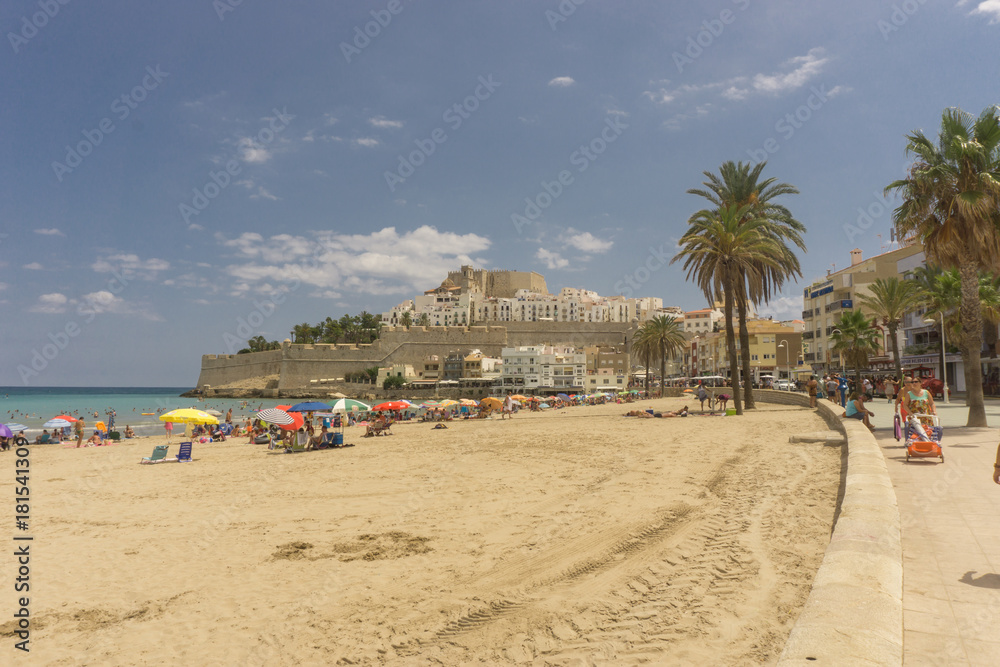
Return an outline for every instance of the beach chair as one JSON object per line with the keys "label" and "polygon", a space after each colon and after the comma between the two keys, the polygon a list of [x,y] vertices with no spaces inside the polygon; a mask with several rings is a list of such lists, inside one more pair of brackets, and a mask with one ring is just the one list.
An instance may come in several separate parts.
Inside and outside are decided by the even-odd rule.
{"label": "beach chair", "polygon": [[192,452],[193,442],[181,442],[178,453],[171,461],[178,462],[192,462]]}
{"label": "beach chair", "polygon": [[120,432],[116,431],[109,431],[107,439],[116,442],[120,442],[121,438]]}
{"label": "beach chair", "polygon": [[152,455],[149,457],[143,457],[140,463],[155,463],[164,462],[168,449],[168,445],[163,445],[159,446],[155,446]]}

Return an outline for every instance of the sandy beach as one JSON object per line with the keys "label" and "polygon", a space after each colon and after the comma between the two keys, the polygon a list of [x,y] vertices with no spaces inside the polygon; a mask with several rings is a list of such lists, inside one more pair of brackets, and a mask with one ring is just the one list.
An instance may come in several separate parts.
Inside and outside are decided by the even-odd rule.
{"label": "sandy beach", "polygon": [[[681,398],[579,408],[520,414],[511,420],[457,421],[439,431],[426,424],[396,424],[390,437],[363,438],[361,427],[347,429],[348,448],[281,455],[239,440],[194,446],[194,462],[138,466],[162,435],[102,448],[32,447],[31,452],[31,656],[15,656],[19,664],[79,665],[562,664],[758,664],[776,661],[828,544],[840,478],[840,448],[787,443],[789,434],[825,430],[824,421],[807,409],[767,405],[741,418],[634,419],[620,416],[629,408],[679,409]],[[0,453],[0,493],[12,498],[14,455]],[[0,632],[12,644],[13,623],[5,622]]]}

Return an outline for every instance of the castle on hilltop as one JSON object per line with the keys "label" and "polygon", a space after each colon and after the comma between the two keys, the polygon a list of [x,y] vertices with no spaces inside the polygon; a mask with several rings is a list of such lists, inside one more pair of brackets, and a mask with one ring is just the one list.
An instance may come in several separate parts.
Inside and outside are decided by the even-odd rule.
{"label": "castle on hilltop", "polygon": [[[457,288],[463,292],[475,292],[480,294],[485,298],[514,298],[518,290],[525,290],[532,293],[547,294],[548,292],[544,276],[535,272],[475,269],[470,265],[462,265],[459,271],[451,271],[438,289],[445,288]],[[428,293],[433,292],[438,290],[429,290]]]}

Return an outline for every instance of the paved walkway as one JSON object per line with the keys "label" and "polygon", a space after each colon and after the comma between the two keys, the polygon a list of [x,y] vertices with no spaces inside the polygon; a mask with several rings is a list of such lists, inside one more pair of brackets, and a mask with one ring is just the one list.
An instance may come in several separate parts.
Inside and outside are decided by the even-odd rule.
{"label": "paved walkway", "polygon": [[1000,402],[990,401],[987,406],[989,429],[964,429],[968,411],[963,402],[937,406],[944,430],[943,446],[946,462],[942,464],[938,459],[905,460],[905,447],[893,437],[891,405],[877,399],[868,405],[875,414],[876,436],[883,451],[897,497],[901,520],[903,553],[904,665],[1000,665],[1000,487],[992,482],[993,463],[1000,434]]}

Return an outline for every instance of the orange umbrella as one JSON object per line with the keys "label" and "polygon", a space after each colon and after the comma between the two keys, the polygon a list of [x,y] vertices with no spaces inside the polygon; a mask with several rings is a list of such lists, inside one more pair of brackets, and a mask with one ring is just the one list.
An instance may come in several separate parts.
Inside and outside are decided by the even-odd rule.
{"label": "orange umbrella", "polygon": [[300,413],[292,412],[288,413],[294,420],[292,424],[283,425],[279,425],[279,428],[285,430],[294,430],[296,431],[304,425],[304,416]]}

